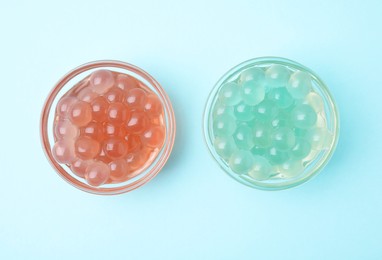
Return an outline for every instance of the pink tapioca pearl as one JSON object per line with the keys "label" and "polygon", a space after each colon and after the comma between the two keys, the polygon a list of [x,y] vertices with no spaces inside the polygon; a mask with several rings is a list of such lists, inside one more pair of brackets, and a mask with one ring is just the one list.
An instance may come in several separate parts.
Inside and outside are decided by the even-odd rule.
{"label": "pink tapioca pearl", "polygon": [[126,93],[131,89],[138,87],[138,85],[137,80],[132,77],[128,75],[123,74],[119,74],[117,77],[116,82],[116,86],[122,90]]}
{"label": "pink tapioca pearl", "polygon": [[95,140],[99,140],[103,138],[103,127],[102,123],[94,122],[90,122],[90,123],[82,128],[81,129],[81,135],[84,136],[89,137]]}
{"label": "pink tapioca pearl", "polygon": [[82,178],[86,177],[85,176],[86,170],[89,165],[95,161],[91,160],[88,160],[76,159],[71,163],[70,168],[71,169],[73,173]]}
{"label": "pink tapioca pearl", "polygon": [[80,159],[87,160],[95,158],[98,154],[100,150],[100,146],[99,142],[95,140],[88,137],[80,137],[76,140],[75,145],[75,152],[76,154]]}
{"label": "pink tapioca pearl", "polygon": [[102,122],[106,120],[107,116],[107,112],[109,104],[105,98],[100,96],[93,100],[91,104],[92,110],[92,118],[97,121],[100,122]]}
{"label": "pink tapioca pearl", "polygon": [[107,135],[104,137],[119,137],[123,139],[125,138],[127,134],[126,135],[126,130],[124,126],[112,124],[113,123],[106,123],[104,126],[104,135]]}
{"label": "pink tapioca pearl", "polygon": [[97,161],[90,164],[89,165],[86,170],[85,177],[85,178],[89,185],[95,186],[99,186],[105,183],[108,179],[110,175],[110,171],[108,165],[103,162],[102,162]]}
{"label": "pink tapioca pearl", "polygon": [[98,94],[103,94],[109,90],[114,84],[114,77],[112,72],[108,70],[100,70],[93,72],[90,77],[90,86],[92,87],[93,91],[97,93]]}
{"label": "pink tapioca pearl", "polygon": [[111,103],[109,106],[107,113],[109,121],[113,123],[114,124],[121,124],[127,120],[130,115],[130,111],[127,109],[126,108],[124,104],[120,103]]}
{"label": "pink tapioca pearl", "polygon": [[115,160],[109,163],[110,175],[110,179],[115,182],[127,180],[128,171],[127,162],[123,159],[118,159],[120,160]]}
{"label": "pink tapioca pearl", "polygon": [[65,140],[60,140],[53,145],[52,151],[53,157],[60,163],[67,164],[72,162],[76,157],[75,158],[74,145],[74,140],[67,140],[63,139]]}
{"label": "pink tapioca pearl", "polygon": [[74,125],[68,120],[58,120],[54,125],[54,134],[56,138],[60,140],[63,139],[74,139],[78,136],[79,132],[79,131],[78,127]]}
{"label": "pink tapioca pearl", "polygon": [[126,128],[128,132],[138,134],[144,131],[149,123],[149,121],[145,113],[143,112],[137,111],[133,111],[135,112],[132,112],[129,120],[128,120],[126,124]]}
{"label": "pink tapioca pearl", "polygon": [[69,117],[70,121],[76,125],[81,127],[87,125],[92,119],[92,109],[89,103],[82,101],[78,101],[72,105],[69,111]]}
{"label": "pink tapioca pearl", "polygon": [[62,118],[67,118],[69,114],[69,110],[73,104],[77,101],[77,99],[73,97],[68,96],[60,99],[57,105],[57,114]]}
{"label": "pink tapioca pearl", "polygon": [[144,110],[149,116],[150,117],[155,117],[161,114],[163,109],[162,106],[162,105],[158,97],[154,94],[148,94],[143,104]]}
{"label": "pink tapioca pearl", "polygon": [[82,101],[88,102],[89,103],[91,102],[99,96],[98,94],[93,91],[90,87],[86,87],[79,91],[78,95],[77,93],[77,98]]}
{"label": "pink tapioca pearl", "polygon": [[143,132],[142,136],[141,134],[141,139],[143,144],[153,148],[158,148],[162,147],[163,143],[164,143],[165,133],[162,127],[152,127]]}
{"label": "pink tapioca pearl", "polygon": [[130,90],[129,90],[126,95],[126,102],[129,108],[141,108],[143,105],[146,97],[146,93],[143,89],[139,88],[135,88]]}
{"label": "pink tapioca pearl", "polygon": [[134,152],[138,150],[142,147],[142,143],[139,135],[129,134],[130,135],[126,135],[125,139],[127,143],[128,147],[128,153]]}
{"label": "pink tapioca pearl", "polygon": [[121,89],[117,87],[113,87],[103,95],[109,102],[123,102],[125,98],[125,92]]}
{"label": "pink tapioca pearl", "polygon": [[143,148],[141,150],[127,154],[125,160],[126,160],[129,171],[129,177],[133,177],[140,173],[141,172],[134,172],[136,171],[143,168],[146,164],[149,159],[152,152],[152,150],[151,149]]}
{"label": "pink tapioca pearl", "polygon": [[117,159],[121,158],[125,156],[128,150],[127,142],[123,139],[122,138],[112,137],[114,138],[110,138],[104,141],[104,145],[103,149],[108,157],[113,159]]}

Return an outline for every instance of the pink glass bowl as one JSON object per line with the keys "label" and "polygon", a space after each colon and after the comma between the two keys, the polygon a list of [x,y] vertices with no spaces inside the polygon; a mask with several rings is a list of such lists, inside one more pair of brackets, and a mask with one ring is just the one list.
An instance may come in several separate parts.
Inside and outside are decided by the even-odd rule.
{"label": "pink glass bowl", "polygon": [[[104,60],[87,63],[76,68],[68,73],[56,83],[46,100],[42,110],[40,126],[42,145],[45,153],[50,163],[59,175],[66,181],[78,189],[91,193],[101,195],[111,195],[124,193],[135,189],[145,184],[157,175],[169,158],[174,143],[176,130],[175,118],[172,106],[168,96],[158,82],[146,72],[139,68],[133,65],[118,61]],[[52,153],[52,146],[54,142],[53,126],[54,122],[54,114],[57,103],[63,95],[82,79],[88,76],[93,72],[100,69],[105,69],[120,73],[124,73],[135,78],[144,84],[157,95],[162,104],[164,112],[164,124],[166,132],[163,146],[155,158],[151,158],[151,163],[137,176],[124,182],[105,184],[99,187],[95,187],[87,184],[85,180],[75,175],[67,165],[57,162]]]}

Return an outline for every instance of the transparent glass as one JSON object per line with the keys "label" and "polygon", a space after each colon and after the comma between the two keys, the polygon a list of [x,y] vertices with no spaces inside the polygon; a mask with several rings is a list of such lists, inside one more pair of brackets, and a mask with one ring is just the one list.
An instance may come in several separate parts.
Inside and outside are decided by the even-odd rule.
{"label": "transparent glass", "polygon": [[[322,170],[331,158],[338,142],[339,134],[339,116],[337,108],[332,96],[324,82],[312,71],[308,68],[294,61],[278,57],[262,57],[246,61],[234,67],[224,74],[216,84],[209,95],[204,112],[203,127],[204,135],[206,143],[211,154],[223,170],[230,176],[239,182],[253,188],[265,190],[279,190],[293,187],[303,183],[310,179]],[[298,176],[288,179],[276,178],[272,178],[265,180],[255,180],[246,174],[237,174],[230,168],[227,162],[217,152],[214,146],[214,142],[215,138],[213,130],[213,109],[218,100],[218,94],[224,84],[228,82],[239,82],[240,73],[250,68],[258,68],[263,69],[276,64],[286,66],[292,73],[296,71],[302,71],[310,74],[312,81],[312,89],[322,97],[324,105],[322,114],[326,120],[326,127],[332,135],[330,142],[327,148],[321,150],[316,153],[314,157]]]}
{"label": "transparent glass", "polygon": [[[108,60],[87,63],[76,68],[65,75],[54,85],[46,100],[42,110],[40,126],[40,130],[43,149],[50,163],[59,175],[66,181],[75,187],[79,189],[90,193],[102,195],[111,195],[124,193],[135,189],[145,184],[157,175],[169,158],[174,143],[176,130],[175,118],[172,106],[168,96],[158,82],[146,72],[135,66],[124,62]],[[129,75],[146,85],[159,99],[163,107],[164,113],[164,125],[166,129],[164,143],[161,149],[155,158],[150,158],[149,164],[135,177],[120,183],[108,183],[99,187],[95,187],[87,184],[85,180],[75,175],[67,165],[58,163],[52,154],[52,145],[55,143],[53,129],[55,109],[60,98],[72,88],[80,81],[95,71],[95,70],[104,69]]]}

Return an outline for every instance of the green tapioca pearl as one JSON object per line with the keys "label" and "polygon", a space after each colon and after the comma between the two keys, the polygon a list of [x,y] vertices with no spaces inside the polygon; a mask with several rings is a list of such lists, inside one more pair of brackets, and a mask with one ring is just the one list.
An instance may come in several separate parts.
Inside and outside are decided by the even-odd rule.
{"label": "green tapioca pearl", "polygon": [[274,102],[274,104],[280,108],[286,108],[290,106],[294,103],[294,100],[285,87],[281,87],[279,88],[275,88],[271,89],[269,93],[267,95],[268,99]]}
{"label": "green tapioca pearl", "polygon": [[237,119],[241,121],[248,121],[253,120],[255,116],[254,111],[254,107],[253,107],[242,102],[240,103],[234,107],[234,115],[236,118]]}
{"label": "green tapioca pearl", "polygon": [[225,159],[228,160],[231,156],[237,149],[236,145],[232,137],[216,137],[214,141],[214,147],[219,156],[220,156]]}
{"label": "green tapioca pearl", "polygon": [[308,156],[311,150],[311,146],[309,142],[307,140],[300,138],[298,139],[297,139],[295,144],[290,153],[291,157],[292,157],[295,159],[302,159]]}
{"label": "green tapioca pearl", "polygon": [[264,72],[261,68],[257,68],[253,67],[255,68],[250,68],[243,71],[240,75],[239,81],[242,83],[249,81],[263,82],[265,77]]}
{"label": "green tapioca pearl", "polygon": [[240,88],[236,83],[232,82],[227,82],[229,83],[225,83],[221,88],[219,92],[219,100],[223,103],[229,106],[231,106],[235,105],[239,103],[241,99],[240,90]]}
{"label": "green tapioca pearl", "polygon": [[257,146],[256,145],[249,151],[254,155],[266,156],[267,152],[268,152],[268,148]]}
{"label": "green tapioca pearl", "polygon": [[271,143],[271,127],[263,123],[259,123],[257,122],[252,126],[253,136],[253,140],[255,145],[259,147],[266,147],[270,145]]}
{"label": "green tapioca pearl", "polygon": [[214,118],[213,125],[213,132],[215,136],[230,136],[235,132],[236,126],[235,120],[233,116],[223,114],[225,115],[221,115]]}
{"label": "green tapioca pearl", "polygon": [[252,167],[253,165],[253,158],[252,154],[248,151],[243,150],[239,150],[235,152],[234,152],[230,158],[229,161],[229,166],[233,172],[237,173],[238,174],[247,174]]}
{"label": "green tapioca pearl", "polygon": [[290,125],[289,114],[285,112],[281,111],[270,121],[272,127],[276,129],[276,128],[285,127],[290,127]]}
{"label": "green tapioca pearl", "polygon": [[314,126],[317,120],[317,114],[311,106],[305,104],[301,104],[294,107],[294,108],[291,112],[290,119],[294,126],[296,127],[305,129]]}
{"label": "green tapioca pearl", "polygon": [[274,147],[270,147],[267,151],[265,156],[266,156],[273,165],[276,165],[281,164],[287,161],[289,158],[290,157],[288,152],[286,151],[281,151]]}
{"label": "green tapioca pearl", "polygon": [[214,106],[213,111],[213,115],[214,117],[219,116],[224,114],[233,115],[233,112],[234,110],[232,106],[227,106],[223,103],[221,102],[217,102]]}
{"label": "green tapioca pearl", "polygon": [[290,150],[295,144],[295,136],[293,132],[290,128],[285,127],[281,127],[273,131],[272,136],[272,144],[276,149],[284,151]]}
{"label": "green tapioca pearl", "polygon": [[302,71],[295,71],[291,76],[287,85],[287,88],[291,96],[296,99],[301,99],[305,97],[310,91],[312,87],[311,78],[310,74],[307,73]]}
{"label": "green tapioca pearl", "polygon": [[303,164],[302,164],[301,160],[297,160],[291,159],[281,164],[278,168],[280,173],[280,177],[282,178],[286,178],[287,179],[295,177],[299,175],[303,172],[304,168]]}
{"label": "green tapioca pearl", "polygon": [[261,181],[262,180],[266,180],[270,178],[272,174],[272,167],[270,163],[269,163],[267,159],[261,156],[253,156],[252,168],[249,171],[248,175],[255,180]]}
{"label": "green tapioca pearl", "polygon": [[244,102],[249,105],[253,106],[259,104],[260,102],[264,100],[265,95],[265,91],[264,84],[261,82],[253,80],[251,80],[243,83],[241,87],[241,95]]}
{"label": "green tapioca pearl", "polygon": [[306,135],[305,137],[310,143],[312,149],[317,150],[325,149],[329,147],[332,139],[332,136],[326,128],[318,127],[311,129],[308,130]]}
{"label": "green tapioca pearl", "polygon": [[282,65],[276,64],[272,65],[266,70],[265,75],[266,85],[273,87],[279,87],[286,86],[288,82],[288,80],[290,76],[291,71],[286,67]]}
{"label": "green tapioca pearl", "polygon": [[302,104],[306,104],[311,106],[316,112],[320,112],[324,110],[324,102],[321,96],[315,92],[313,90],[306,95],[302,101]]}
{"label": "green tapioca pearl", "polygon": [[237,127],[235,132],[233,136],[233,138],[236,144],[239,149],[249,150],[254,146],[253,135],[252,129],[249,126],[245,125],[241,125]]}
{"label": "green tapioca pearl", "polygon": [[277,115],[278,111],[278,110],[274,103],[268,100],[264,100],[264,101],[254,107],[255,119],[261,121],[270,121]]}

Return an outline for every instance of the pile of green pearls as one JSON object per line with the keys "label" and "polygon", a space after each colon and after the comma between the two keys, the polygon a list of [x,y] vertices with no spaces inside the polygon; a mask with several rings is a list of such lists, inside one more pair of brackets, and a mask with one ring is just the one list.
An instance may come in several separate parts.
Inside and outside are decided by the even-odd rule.
{"label": "pile of green pearls", "polygon": [[263,181],[273,179],[291,179],[297,177],[303,173],[305,168],[310,164],[323,149],[329,149],[334,135],[328,131],[324,108],[324,102],[321,96],[314,90],[312,77],[309,72],[290,68],[281,64],[271,64],[267,66],[253,66],[241,72],[234,78],[223,83],[218,92],[216,100],[212,108],[213,145],[216,152],[226,164],[234,173],[256,181]]}

